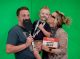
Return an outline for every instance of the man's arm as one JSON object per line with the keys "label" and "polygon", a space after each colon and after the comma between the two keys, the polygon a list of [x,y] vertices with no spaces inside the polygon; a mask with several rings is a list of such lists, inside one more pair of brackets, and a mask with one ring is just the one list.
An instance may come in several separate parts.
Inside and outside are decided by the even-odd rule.
{"label": "man's arm", "polygon": [[17,46],[9,44],[7,44],[6,47],[6,52],[9,53],[15,53],[20,51],[26,48],[27,47],[26,44],[19,45]]}
{"label": "man's arm", "polygon": [[15,53],[23,50],[31,45],[32,39],[31,37],[28,37],[26,41],[27,42],[21,45],[16,46],[11,44],[7,44],[6,47],[6,52],[9,53]]}

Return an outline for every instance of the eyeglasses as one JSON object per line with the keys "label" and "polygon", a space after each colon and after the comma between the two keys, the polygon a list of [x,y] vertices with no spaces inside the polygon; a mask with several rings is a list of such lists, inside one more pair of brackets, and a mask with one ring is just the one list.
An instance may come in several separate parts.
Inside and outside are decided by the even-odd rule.
{"label": "eyeglasses", "polygon": [[57,18],[55,16],[51,15],[52,18]]}

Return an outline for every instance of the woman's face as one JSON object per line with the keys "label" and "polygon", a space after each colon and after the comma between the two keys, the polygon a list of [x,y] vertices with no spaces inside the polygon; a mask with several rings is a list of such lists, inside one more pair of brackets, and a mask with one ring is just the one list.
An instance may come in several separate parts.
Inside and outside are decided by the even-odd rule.
{"label": "woman's face", "polygon": [[62,23],[62,18],[58,13],[54,12],[53,14],[52,12],[52,16],[54,16],[56,18],[58,26],[59,25],[63,24]]}
{"label": "woman's face", "polygon": [[47,21],[50,26],[50,27],[54,27],[54,24],[55,18],[54,18],[50,16]]}
{"label": "woman's face", "polygon": [[51,16],[57,17],[59,15],[55,12],[51,14],[53,15]]}

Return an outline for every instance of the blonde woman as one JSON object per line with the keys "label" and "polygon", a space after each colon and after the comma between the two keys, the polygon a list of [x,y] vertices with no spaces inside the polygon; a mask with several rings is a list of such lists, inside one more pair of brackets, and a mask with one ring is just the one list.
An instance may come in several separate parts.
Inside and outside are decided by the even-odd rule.
{"label": "blonde woman", "polygon": [[47,21],[51,28],[51,34],[52,32],[51,37],[55,38],[59,38],[58,47],[59,48],[53,49],[46,47],[45,46],[46,50],[47,51],[49,52],[49,59],[67,59],[67,44],[68,38],[67,34],[63,28],[62,27],[63,24],[67,24],[68,25],[70,21],[69,20],[68,18],[64,16],[61,12],[57,11],[53,13],[52,14]]}

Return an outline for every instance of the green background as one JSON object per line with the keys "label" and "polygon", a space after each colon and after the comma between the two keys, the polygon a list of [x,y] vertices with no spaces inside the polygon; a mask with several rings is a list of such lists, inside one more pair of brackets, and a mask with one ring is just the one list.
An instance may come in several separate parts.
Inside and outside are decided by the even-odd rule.
{"label": "green background", "polygon": [[79,32],[80,28],[80,0],[0,0],[0,59],[14,59],[14,55],[12,54],[7,54],[6,51],[6,45],[7,35],[10,28],[16,24],[17,24],[18,20],[17,22],[16,12],[17,8],[21,7],[22,6],[26,6],[30,9],[30,13],[32,21],[33,22],[34,20],[39,18],[39,15],[38,17],[40,9],[44,6],[48,6],[51,10],[51,13],[57,10],[58,10],[62,11],[65,15],[70,17],[71,18],[71,22],[70,26],[66,26],[64,25],[63,27],[68,34],[68,59],[80,59],[80,30]]}

